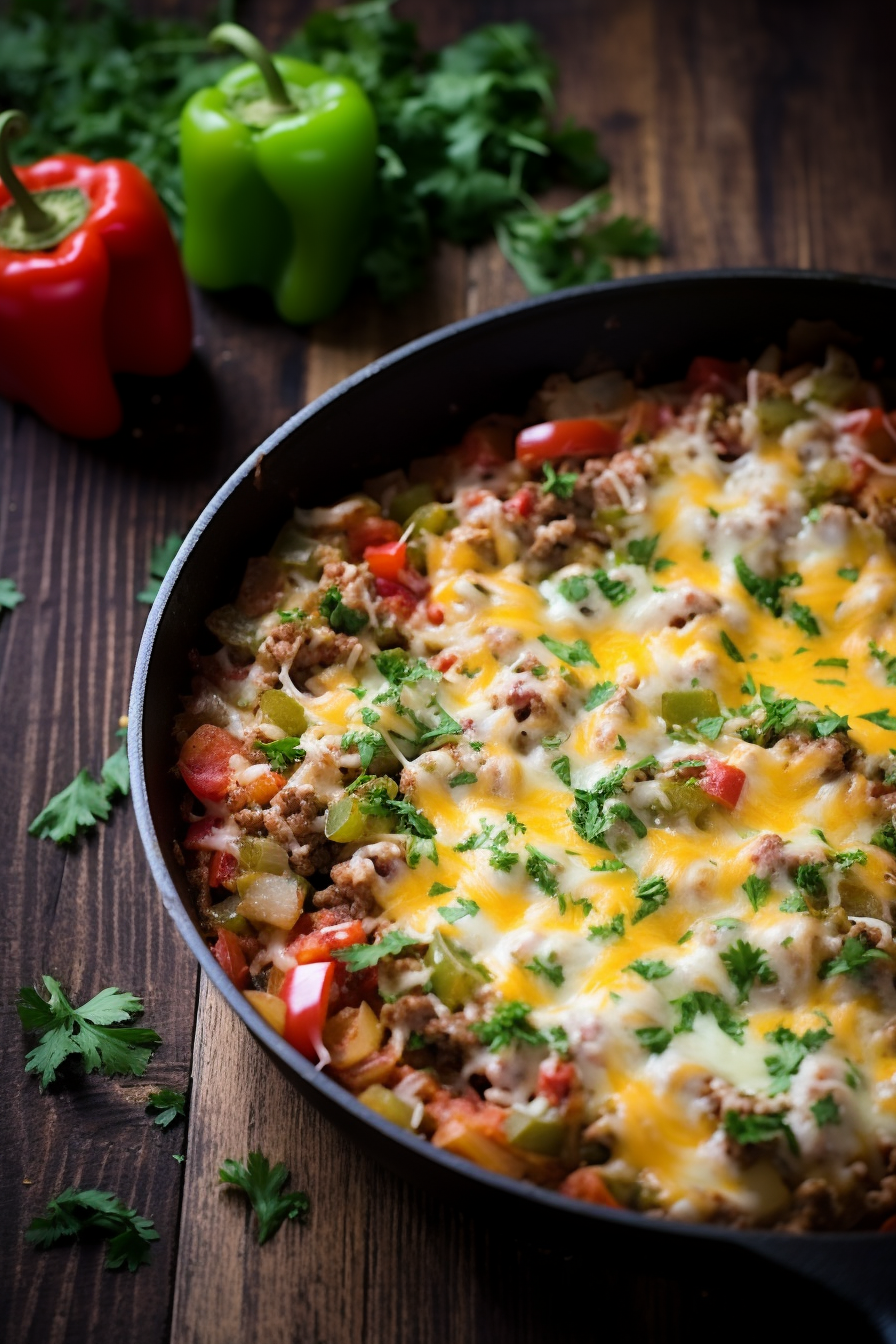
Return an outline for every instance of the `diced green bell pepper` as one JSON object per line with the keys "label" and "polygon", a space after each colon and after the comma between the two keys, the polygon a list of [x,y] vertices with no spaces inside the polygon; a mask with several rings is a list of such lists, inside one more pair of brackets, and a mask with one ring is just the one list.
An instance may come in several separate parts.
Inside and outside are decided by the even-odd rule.
{"label": "diced green bell pepper", "polygon": [[661,714],[666,723],[681,726],[693,723],[700,719],[719,716],[719,704],[716,694],[713,690],[701,688],[693,688],[662,693]]}
{"label": "diced green bell pepper", "polygon": [[416,511],[434,502],[434,493],[432,487],[429,483],[423,482],[411,486],[397,494],[392,500],[389,510],[389,517],[403,525],[408,522]]}
{"label": "diced green bell pepper", "polygon": [[237,908],[242,898],[237,894],[231,894],[225,900],[218,902],[210,907],[209,916],[216,927],[225,929],[237,935],[251,934],[253,930],[248,921],[238,912]]}
{"label": "diced green bell pepper", "polygon": [[836,494],[848,492],[851,484],[851,472],[847,463],[838,458],[832,458],[821,464],[815,473],[809,480],[805,489],[806,500],[812,507],[826,501]]}
{"label": "diced green bell pepper", "polygon": [[382,1117],[403,1128],[410,1128],[414,1109],[411,1105],[393,1091],[381,1084],[372,1084],[359,1094],[359,1100]]}
{"label": "diced green bell pepper", "polygon": [[473,961],[469,954],[453,939],[448,939],[437,929],[427,951],[424,964],[431,970],[430,982],[433,993],[452,1011],[456,1011],[465,1005],[490,978],[485,968]]}
{"label": "diced green bell pepper", "polygon": [[821,370],[812,375],[810,399],[832,406],[845,406],[854,400],[859,389],[859,381],[853,376]]}
{"label": "diced green bell pepper", "polygon": [[562,1149],[567,1132],[565,1124],[561,1120],[547,1116],[534,1116],[523,1107],[513,1106],[505,1122],[505,1133],[511,1144],[523,1150],[549,1156],[558,1156]]}
{"label": "diced green bell pepper", "polygon": [[772,438],[778,437],[789,425],[805,417],[805,412],[788,397],[770,397],[759,401],[755,410],[757,422],[760,431],[764,436]]}
{"label": "diced green bell pepper", "polygon": [[369,98],[354,81],[293,58],[271,56],[246,30],[228,22],[213,30],[211,41],[233,46],[250,61],[230,71],[216,86],[201,89],[188,100],[180,119],[181,158],[186,210],[183,251],[186,271],[197,284],[214,290],[252,284],[270,291],[280,316],[292,324],[318,321],[339,307],[351,281],[365,240],[376,161],[377,126]]}
{"label": "diced green bell pepper", "polygon": [[328,839],[340,843],[347,843],[359,840],[365,832],[365,818],[361,811],[357,798],[353,794],[339,799],[328,807],[325,819],[325,834]]}
{"label": "diced green bell pepper", "polygon": [[210,632],[223,644],[254,657],[261,642],[261,636],[257,621],[252,618],[244,616],[235,606],[228,604],[212,612],[206,619],[205,623]]}
{"label": "diced green bell pepper", "polygon": [[318,544],[314,539],[303,533],[295,521],[291,518],[282,528],[275,541],[270,554],[285,565],[299,570],[304,576],[316,581],[320,576],[323,568],[313,558],[313,554]]}
{"label": "diced green bell pepper", "polygon": [[664,780],[662,786],[664,793],[669,800],[673,811],[683,813],[695,821],[703,813],[707,812],[710,806],[710,801],[695,779],[690,781],[686,780]]}
{"label": "diced green bell pepper", "polygon": [[240,841],[239,852],[241,869],[255,873],[285,874],[289,872],[289,861],[286,849],[276,841],[267,837],[244,836]]}
{"label": "diced green bell pepper", "polygon": [[288,692],[278,689],[268,689],[263,692],[260,698],[260,708],[265,717],[291,737],[300,737],[307,728],[307,721],[304,709]]}

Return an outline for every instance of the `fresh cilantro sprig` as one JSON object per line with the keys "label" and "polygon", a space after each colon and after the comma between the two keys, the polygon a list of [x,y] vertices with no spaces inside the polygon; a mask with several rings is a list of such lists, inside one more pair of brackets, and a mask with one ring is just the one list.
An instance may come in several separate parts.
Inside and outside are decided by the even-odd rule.
{"label": "fresh cilantro sprig", "polygon": [[788,1090],[791,1080],[808,1054],[818,1051],[825,1043],[833,1038],[832,1033],[824,1027],[808,1030],[800,1036],[782,1024],[765,1035],[765,1039],[779,1047],[780,1053],[765,1057],[764,1062],[772,1080],[768,1095],[774,1096]]}
{"label": "fresh cilantro sprig", "polygon": [[258,740],[254,743],[255,749],[261,751],[266,757],[269,763],[278,770],[284,769],[303,760],[306,755],[306,751],[301,745],[301,739],[297,737],[286,737],[270,742],[265,742]]}
{"label": "fresh cilantro sprig", "polygon": [[407,948],[418,945],[420,941],[419,936],[410,935],[399,929],[389,929],[376,944],[358,944],[334,951],[331,955],[344,963],[349,971],[358,971],[366,969],[377,964],[386,957],[398,955]]}
{"label": "fresh cilantro sprig", "polygon": [[739,1044],[743,1044],[746,1021],[736,1018],[730,1006],[724,998],[708,991],[693,991],[671,1002],[679,1011],[679,1022],[674,1029],[676,1034],[693,1031],[697,1015],[704,1014],[714,1017],[720,1029]]}
{"label": "fresh cilantro sprig", "polygon": [[600,667],[592,651],[583,639],[579,639],[570,644],[566,644],[546,634],[542,634],[537,637],[545,646],[551,652],[562,661],[571,666],[589,665]]}
{"label": "fresh cilantro sprig", "polygon": [[319,608],[320,613],[327,621],[333,631],[356,636],[370,621],[367,612],[347,605],[344,601],[341,592],[337,586],[331,585],[320,599]]}
{"label": "fresh cilantro sprig", "polygon": [[571,499],[578,477],[578,473],[557,473],[552,464],[548,462],[543,465],[544,481],[541,492],[545,495],[551,494],[561,499]]}
{"label": "fresh cilantro sprig", "polygon": [[16,1007],[25,1032],[40,1034],[40,1042],[26,1056],[26,1071],[39,1073],[41,1089],[56,1081],[58,1067],[70,1056],[80,1055],[86,1074],[100,1070],[106,1075],[125,1074],[140,1076],[144,1073],[152,1050],[162,1039],[150,1028],[119,1026],[144,1010],[139,997],[112,987],[105,989],[78,1008],[71,1003],[56,980],[45,974],[42,979],[50,997],[47,1001],[32,987],[22,987]]}
{"label": "fresh cilantro sprig", "polygon": [[126,747],[125,742],[102,764],[100,781],[95,780],[86,768],[82,769],[70,784],[53,796],[28,827],[28,833],[37,838],[48,838],[59,844],[72,843],[80,832],[108,819],[113,802],[119,797],[128,796],[130,785]]}
{"label": "fresh cilantro sprig", "polygon": [[845,939],[837,956],[822,963],[819,973],[820,978],[827,979],[842,974],[856,974],[863,970],[875,960],[888,959],[888,954],[880,948],[873,946],[867,946],[861,938],[849,936]]}
{"label": "fresh cilantro sprig", "polygon": [[886,684],[891,685],[896,685],[896,655],[889,653],[885,648],[879,647],[873,639],[869,642],[869,651],[872,657],[882,665],[886,674]]}
{"label": "fresh cilantro sprig", "polygon": [[782,590],[789,587],[796,587],[802,584],[802,576],[794,572],[774,578],[766,578],[753,571],[740,554],[733,558],[735,571],[744,589],[762,606],[768,609],[774,616],[779,617],[783,614]]}
{"label": "fresh cilantro sprig", "polygon": [[408,836],[406,860],[410,868],[416,868],[423,857],[438,865],[438,855],[435,840],[436,826],[406,798],[389,796],[384,785],[371,788],[366,796],[361,797],[359,805],[362,815],[391,817],[398,833]]}
{"label": "fresh cilantro sprig", "polygon": [[223,1183],[235,1186],[246,1194],[256,1214],[258,1225],[258,1244],[262,1245],[274,1235],[287,1218],[304,1222],[310,1207],[309,1197],[304,1192],[283,1190],[289,1175],[286,1165],[279,1161],[272,1168],[268,1159],[260,1151],[252,1151],[244,1163],[232,1158],[225,1159],[219,1171],[219,1179]]}
{"label": "fresh cilantro sprig", "polygon": [[186,1106],[186,1098],[184,1094],[173,1089],[163,1088],[149,1094],[146,1109],[160,1112],[155,1116],[154,1124],[162,1129],[166,1129],[179,1117],[184,1117]]}
{"label": "fresh cilantro sprig", "polygon": [[529,1016],[531,1006],[521,1001],[506,1001],[497,1005],[488,1019],[473,1023],[471,1028],[473,1032],[493,1053],[517,1043],[534,1046],[546,1044],[546,1037],[531,1023]]}
{"label": "fresh cilantro sprig", "polygon": [[558,960],[556,952],[551,952],[546,959],[539,956],[533,956],[532,961],[526,964],[525,968],[534,974],[546,979],[555,987],[560,987],[564,981],[564,971]]}
{"label": "fresh cilantro sprig", "polygon": [[164,541],[153,547],[149,567],[149,577],[144,587],[136,596],[137,601],[151,606],[161,588],[161,582],[167,573],[183,542],[183,538],[178,534],[171,532]]}
{"label": "fresh cilantro sprig", "polygon": [[465,917],[478,915],[480,907],[475,900],[459,896],[455,905],[437,907],[439,913],[448,923],[453,924]]}
{"label": "fresh cilantro sprig", "polygon": [[738,939],[726,950],[720,954],[720,958],[726,969],[729,978],[738,992],[738,1004],[746,1001],[756,981],[764,985],[777,983],[777,975],[769,963],[766,951],[742,939]]}
{"label": "fresh cilantro sprig", "polygon": [[784,1136],[790,1149],[795,1155],[799,1150],[797,1141],[786,1119],[786,1111],[766,1114],[758,1113],[741,1113],[729,1110],[725,1113],[724,1126],[727,1135],[743,1146],[764,1143],[774,1139],[780,1134]]}
{"label": "fresh cilantro sprig", "polygon": [[19,590],[15,581],[9,578],[3,577],[0,581],[0,615],[5,610],[11,611],[19,604],[25,600],[25,595]]}
{"label": "fresh cilantro sprig", "polygon": [[26,1241],[38,1249],[48,1249],[64,1238],[78,1239],[84,1233],[104,1238],[108,1241],[104,1268],[112,1270],[126,1266],[132,1273],[149,1261],[149,1247],[160,1238],[151,1220],[140,1215],[110,1191],[68,1189],[49,1201],[43,1215],[34,1218],[25,1233]]}

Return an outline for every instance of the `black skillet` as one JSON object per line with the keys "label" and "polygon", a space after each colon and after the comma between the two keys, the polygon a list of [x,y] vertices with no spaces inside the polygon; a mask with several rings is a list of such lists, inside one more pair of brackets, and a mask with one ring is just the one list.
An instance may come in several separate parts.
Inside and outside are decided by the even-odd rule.
{"label": "black skillet", "polygon": [[174,859],[172,844],[180,830],[171,725],[187,683],[187,652],[202,641],[205,614],[232,597],[248,556],[265,552],[295,501],[307,506],[332,502],[371,477],[457,441],[461,429],[486,411],[520,411],[546,374],[565,370],[574,375],[613,365],[650,383],[681,376],[695,353],[727,358],[754,357],[771,341],[784,345],[794,319],[836,322],[867,372],[896,388],[896,282],[835,274],[759,270],[651,276],[562,292],[462,321],[391,353],[343,382],[279,428],[221,487],[189,534],[152,609],[139,651],[130,706],[130,760],[137,820],[153,873],[172,920],[219,991],[305,1096],[377,1158],[417,1185],[476,1204],[482,1215],[531,1226],[570,1245],[594,1235],[605,1252],[646,1255],[650,1262],[744,1263],[745,1255],[762,1256],[819,1282],[848,1298],[876,1325],[885,1341],[896,1344],[896,1287],[892,1280],[896,1238],[878,1233],[791,1235],[667,1223],[576,1202],[481,1170],[384,1122],[323,1074],[317,1072],[259,1018],[221,972],[199,931],[182,871]]}

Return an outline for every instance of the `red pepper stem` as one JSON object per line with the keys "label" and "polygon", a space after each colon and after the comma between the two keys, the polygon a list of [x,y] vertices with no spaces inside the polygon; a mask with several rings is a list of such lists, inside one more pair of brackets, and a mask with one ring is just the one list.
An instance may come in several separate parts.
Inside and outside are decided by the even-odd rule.
{"label": "red pepper stem", "polygon": [[294,105],[288,94],[280,74],[270,54],[254,35],[240,25],[232,23],[224,23],[216,27],[210,34],[209,39],[212,44],[219,45],[225,44],[231,46],[249,61],[254,62],[258,67],[264,81],[269,100],[274,107],[284,110],[292,109]]}
{"label": "red pepper stem", "polygon": [[0,114],[0,179],[20,211],[26,230],[31,233],[44,233],[54,225],[55,221],[38,203],[23,184],[15,172],[10,157],[9,142],[28,130],[28,121],[21,111],[11,109]]}

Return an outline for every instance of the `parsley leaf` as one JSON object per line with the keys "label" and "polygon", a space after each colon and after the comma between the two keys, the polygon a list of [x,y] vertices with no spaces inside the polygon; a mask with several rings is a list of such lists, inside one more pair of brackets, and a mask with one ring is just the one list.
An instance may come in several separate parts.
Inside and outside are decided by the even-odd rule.
{"label": "parsley leaf", "polygon": [[100,1070],[106,1075],[129,1074],[140,1076],[144,1073],[152,1050],[162,1040],[154,1030],[129,1026],[115,1026],[111,1024],[126,1022],[144,1009],[141,1000],[135,996],[112,987],[103,990],[79,1008],[73,1006],[55,979],[46,975],[41,978],[49,994],[48,1002],[32,987],[22,987],[16,1007],[24,1030],[41,1035],[41,1041],[26,1056],[26,1071],[38,1072],[42,1089],[56,1080],[58,1067],[69,1056],[80,1054],[86,1074]]}
{"label": "parsley leaf", "polygon": [[433,882],[427,894],[430,897],[435,897],[453,892],[454,888],[445,885],[439,882]]}
{"label": "parsley leaf", "polygon": [[635,589],[622,581],[612,579],[603,569],[599,568],[593,574],[594,580],[602,594],[614,607],[622,604],[634,594]]}
{"label": "parsley leaf", "polygon": [[841,1117],[840,1108],[832,1093],[828,1093],[810,1106],[811,1111],[819,1128],[829,1125],[840,1123]]}
{"label": "parsley leaf", "polygon": [[605,924],[589,926],[588,933],[589,939],[596,939],[605,940],[613,936],[624,936],[624,917],[623,913],[617,913]]}
{"label": "parsley leaf", "polygon": [[663,961],[645,958],[638,958],[623,969],[633,971],[646,981],[652,981],[666,977],[672,973],[672,968]]}
{"label": "parsley leaf", "polygon": [[880,662],[886,672],[886,684],[891,685],[896,685],[896,656],[881,647],[872,639],[869,643],[869,650],[873,658]]}
{"label": "parsley leaf", "polygon": [[795,1153],[799,1152],[797,1141],[786,1119],[786,1112],[781,1112],[768,1114],[752,1113],[742,1114],[729,1109],[724,1116],[724,1128],[729,1137],[742,1145],[760,1144],[772,1140],[779,1134],[783,1134],[791,1151]]}
{"label": "parsley leaf", "polygon": [[222,1183],[234,1185],[246,1194],[256,1214],[258,1222],[258,1244],[262,1245],[274,1235],[287,1217],[304,1222],[310,1207],[308,1196],[303,1192],[284,1192],[283,1188],[289,1176],[286,1166],[280,1161],[272,1168],[268,1159],[258,1150],[249,1153],[245,1164],[232,1158],[225,1159],[219,1171],[219,1178]]}
{"label": "parsley leaf", "polygon": [[409,947],[416,946],[420,941],[419,936],[407,934],[399,929],[389,929],[376,944],[358,944],[333,951],[332,956],[342,961],[351,972],[360,971],[377,964],[387,956],[396,956]]}
{"label": "parsley leaf", "polygon": [[742,663],[745,661],[743,656],[737,647],[724,630],[720,631],[720,641],[724,650],[732,660],[738,663]]}
{"label": "parsley leaf", "polygon": [[892,731],[896,731],[896,717],[887,709],[886,708],[873,712],[857,716],[863,719],[869,721],[879,727]]}
{"label": "parsley leaf", "polygon": [[546,855],[531,844],[527,844],[526,849],[530,856],[526,862],[526,873],[538,887],[548,895],[553,897],[557,894],[559,886],[559,879],[549,871],[550,866],[558,866],[558,861]]}
{"label": "parsley leaf", "polygon": [[807,1031],[799,1036],[790,1029],[781,1025],[765,1034],[765,1039],[780,1047],[781,1053],[765,1057],[764,1062],[772,1079],[768,1095],[773,1096],[788,1090],[792,1078],[808,1054],[817,1051],[829,1040],[833,1039],[832,1033],[823,1027]]}
{"label": "parsley leaf", "polygon": [[183,538],[175,533],[171,533],[164,541],[153,548],[149,568],[149,577],[145,586],[136,596],[136,600],[149,605],[153,603],[160,589],[162,580],[167,573],[183,542]]}
{"label": "parsley leaf", "polygon": [[595,667],[600,667],[590,648],[583,639],[578,639],[572,644],[566,644],[545,634],[540,634],[537,639],[551,652],[561,660],[571,666],[578,666],[589,664]]}
{"label": "parsley leaf", "polygon": [[63,1238],[78,1238],[82,1232],[100,1236],[108,1240],[104,1267],[111,1270],[126,1266],[133,1273],[149,1260],[149,1246],[160,1239],[152,1220],[141,1216],[111,1192],[96,1190],[80,1190],[69,1188],[48,1202],[44,1214],[33,1219],[25,1233],[25,1241],[39,1249],[49,1248]]}
{"label": "parsley leaf", "polygon": [[841,974],[856,974],[876,960],[888,958],[887,953],[879,948],[865,945],[861,938],[851,936],[844,939],[839,955],[822,963],[819,973],[820,978],[825,979]]}
{"label": "parsley leaf", "polygon": [[803,897],[798,892],[794,892],[782,901],[778,908],[781,912],[788,913],[808,913],[808,907]]}
{"label": "parsley leaf", "polygon": [[333,631],[355,635],[368,624],[369,618],[367,612],[347,606],[344,602],[338,586],[332,585],[320,599],[319,608],[321,614],[328,622]]}
{"label": "parsley leaf", "polygon": [[359,806],[362,815],[384,816],[393,817],[398,833],[409,836],[405,859],[410,868],[416,868],[423,857],[438,865],[438,855],[435,842],[436,826],[406,798],[390,798],[383,785],[378,788],[372,788],[368,794],[360,799]]}
{"label": "parsley leaf", "polygon": [[102,764],[100,781],[96,781],[86,768],[81,770],[73,781],[51,799],[29,825],[28,832],[32,837],[53,839],[58,845],[72,842],[80,831],[93,827],[100,820],[107,820],[116,796],[127,796],[130,784],[126,748],[124,743]]}
{"label": "parsley leaf", "polygon": [[307,751],[301,746],[299,737],[285,737],[272,742],[263,742],[259,740],[254,743],[255,749],[262,751],[271,765],[280,771],[304,759]]}
{"label": "parsley leaf", "polygon": [[544,480],[542,491],[543,495],[552,494],[561,499],[571,499],[578,477],[578,473],[562,473],[558,475],[551,463],[547,462],[543,464]]}
{"label": "parsley leaf", "polygon": [[693,991],[671,1002],[672,1006],[679,1008],[680,1020],[675,1029],[675,1034],[692,1031],[698,1014],[704,1014],[713,1016],[721,1030],[739,1044],[743,1044],[743,1035],[747,1021],[736,1019],[729,1004],[719,995],[704,991]]}
{"label": "parsley leaf", "polygon": [[15,581],[9,578],[0,578],[0,613],[4,610],[13,610],[17,605],[25,600],[25,595],[19,590]]}
{"label": "parsley leaf", "polygon": [[572,575],[564,578],[558,584],[558,591],[568,602],[575,603],[581,602],[587,595],[589,591],[589,581],[586,575]]}
{"label": "parsley leaf", "polygon": [[767,878],[761,878],[754,874],[750,874],[742,885],[742,889],[746,894],[754,911],[758,911],[761,906],[767,901],[771,891],[771,881]]}
{"label": "parsley leaf", "polygon": [[449,778],[448,783],[450,788],[454,788],[475,783],[477,780],[477,775],[469,771],[461,771]]}
{"label": "parsley leaf", "polygon": [[386,741],[378,731],[364,731],[353,729],[343,733],[341,740],[341,749],[345,752],[357,750],[363,771],[367,771],[375,757],[385,753],[387,749]]}
{"label": "parsley leaf", "polygon": [[650,567],[659,539],[659,533],[651,537],[643,538],[634,538],[628,541],[626,549],[628,561],[646,568]]}
{"label": "parsley leaf", "polygon": [[571,783],[570,762],[569,757],[564,755],[551,762],[551,768],[557,776],[566,787],[571,787]]}
{"label": "parsley leaf", "polygon": [[459,897],[455,906],[447,906],[437,907],[439,913],[448,923],[453,924],[466,916],[474,916],[479,913],[480,907],[475,900]]}
{"label": "parsley leaf", "polygon": [[551,952],[546,960],[538,956],[534,956],[531,962],[526,964],[525,969],[546,979],[556,987],[562,985],[564,978],[564,972],[562,966],[558,962],[556,953]]}
{"label": "parsley leaf", "polygon": [[519,1001],[505,1001],[497,1005],[488,1019],[473,1023],[470,1030],[493,1052],[518,1043],[535,1046],[546,1044],[546,1038],[531,1022],[528,1015],[531,1011],[530,1005]]}
{"label": "parsley leaf", "polygon": [[645,1050],[652,1054],[662,1054],[672,1041],[672,1033],[668,1030],[658,1026],[650,1026],[635,1029],[635,1034]]}
{"label": "parsley leaf", "polygon": [[154,1121],[155,1126],[165,1129],[177,1118],[185,1116],[186,1100],[185,1094],[172,1089],[164,1088],[149,1094],[146,1109],[151,1109],[159,1112]]}
{"label": "parsley leaf", "polygon": [[584,705],[584,710],[589,711],[607,702],[615,692],[617,688],[615,683],[609,681],[597,684],[593,687],[586,698]]}
{"label": "parsley leaf", "polygon": [[790,573],[774,579],[767,579],[757,574],[750,568],[741,555],[736,555],[734,559],[734,567],[738,578],[745,589],[760,605],[766,607],[776,618],[783,614],[783,604],[781,594],[783,588],[802,585],[802,577],[797,573]]}
{"label": "parsley leaf", "polygon": [[817,636],[821,634],[820,626],[808,606],[792,601],[786,612],[803,632],[811,636]]}
{"label": "parsley leaf", "polygon": [[725,966],[729,977],[738,992],[738,1003],[746,1002],[755,981],[768,985],[777,982],[777,975],[769,964],[765,950],[757,947],[740,938],[719,956]]}
{"label": "parsley leaf", "polygon": [[631,919],[633,924],[656,912],[668,899],[670,894],[666,880],[662,875],[655,875],[638,883],[635,894],[640,903]]}

